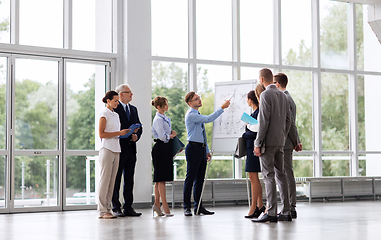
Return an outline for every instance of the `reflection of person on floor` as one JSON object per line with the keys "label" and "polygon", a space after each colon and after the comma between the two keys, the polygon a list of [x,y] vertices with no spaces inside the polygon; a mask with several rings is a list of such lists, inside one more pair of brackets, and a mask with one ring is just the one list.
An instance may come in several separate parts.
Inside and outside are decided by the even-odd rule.
{"label": "reflection of person on floor", "polygon": [[[194,198],[194,210],[195,214],[202,214],[209,215],[214,213],[205,209],[200,201],[200,197],[204,180],[207,161],[211,161],[211,155],[208,147],[204,123],[208,123],[213,121],[223,113],[225,108],[229,107],[230,101],[228,100],[224,102],[220,108],[208,116],[203,115],[202,116],[198,110],[202,105],[201,97],[192,91],[185,96],[185,101],[188,105],[190,107],[185,116],[185,123],[188,135],[187,136],[188,143],[185,150],[187,165],[187,172],[184,184],[183,200],[184,202],[184,216],[192,216],[191,207],[191,196],[192,188],[193,186]],[[196,212],[199,204],[200,204],[199,212]]]}
{"label": "reflection of person on floor", "polygon": [[[154,194],[155,192],[155,202],[153,206],[152,205],[152,210],[156,212],[158,216],[164,216],[169,217],[174,215],[170,213],[166,198],[166,188],[165,183],[168,181],[173,181],[173,150],[172,146],[173,142],[171,141],[177,134],[175,131],[171,130],[171,119],[165,115],[169,108],[167,98],[158,96],[150,103],[158,110],[152,124],[152,131],[154,138],[155,144],[152,150],[152,155],[154,170],[154,175],[153,180],[155,183]],[[160,208],[160,198],[162,202],[162,208]]]}
{"label": "reflection of person on floor", "polygon": [[118,94],[114,91],[108,91],[102,101],[106,104],[106,108],[100,113],[99,128],[99,135],[101,139],[101,148],[99,151],[99,156],[100,172],[98,204],[99,218],[108,219],[117,217],[111,213],[111,201],[113,193],[116,176],[119,164],[119,156],[121,151],[118,136],[127,134],[131,129],[120,130],[120,123],[118,114],[113,109],[117,107],[119,103],[119,99]]}

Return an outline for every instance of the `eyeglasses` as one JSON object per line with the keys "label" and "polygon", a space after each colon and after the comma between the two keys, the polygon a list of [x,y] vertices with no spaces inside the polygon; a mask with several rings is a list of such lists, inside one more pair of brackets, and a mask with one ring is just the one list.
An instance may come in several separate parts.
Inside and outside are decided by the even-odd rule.
{"label": "eyeglasses", "polygon": [[194,99],[190,101],[197,101],[201,99],[201,97],[197,97]]}
{"label": "eyeglasses", "polygon": [[125,93],[129,94],[133,92],[129,91],[124,91],[126,92],[122,92],[120,93]]}

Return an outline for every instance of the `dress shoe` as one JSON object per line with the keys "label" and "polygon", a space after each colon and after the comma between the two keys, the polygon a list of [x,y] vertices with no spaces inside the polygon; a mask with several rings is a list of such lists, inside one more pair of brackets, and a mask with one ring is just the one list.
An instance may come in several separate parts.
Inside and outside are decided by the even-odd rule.
{"label": "dress shoe", "polygon": [[124,211],[125,216],[133,216],[135,217],[140,216],[143,214],[141,213],[134,212],[136,211],[132,208],[130,208],[125,210]]}
{"label": "dress shoe", "polygon": [[278,221],[292,221],[292,219],[291,215],[287,214],[289,215],[284,215],[280,213],[278,213],[277,216]]}
{"label": "dress shoe", "polygon": [[153,212],[153,216],[154,216],[154,212],[156,212],[158,216],[164,216],[164,214],[161,210],[160,208],[159,208],[155,205],[153,205],[152,208]]}
{"label": "dress shoe", "polygon": [[125,217],[125,214],[119,210],[115,211],[113,213],[114,216],[121,217]]}
{"label": "dress shoe", "polygon": [[260,210],[257,206],[256,208],[253,214],[251,214],[244,217],[246,218],[258,218],[265,210],[266,209],[265,206],[262,206],[262,207]]}
{"label": "dress shoe", "polygon": [[197,209],[195,209],[195,215],[201,215],[199,214],[208,215],[213,215],[214,213],[214,212],[206,210],[204,207],[200,207],[199,211],[197,212],[196,213]]}
{"label": "dress shoe", "polygon": [[294,211],[290,211],[290,213],[291,217],[295,219],[296,217],[297,219],[297,213],[294,209]]}
{"label": "dress shoe", "polygon": [[110,219],[117,218],[117,216],[114,216],[114,215],[110,213],[108,213],[104,214],[104,215],[99,217],[99,219]]}
{"label": "dress shoe", "polygon": [[184,215],[187,216],[192,216],[192,212],[191,212],[190,208],[186,208],[185,210],[184,208]]}
{"label": "dress shoe", "polygon": [[271,216],[266,213],[267,214],[264,214],[260,217],[257,219],[252,219],[253,222],[264,222],[262,223],[268,222],[272,222],[276,223],[278,220],[277,216]]}

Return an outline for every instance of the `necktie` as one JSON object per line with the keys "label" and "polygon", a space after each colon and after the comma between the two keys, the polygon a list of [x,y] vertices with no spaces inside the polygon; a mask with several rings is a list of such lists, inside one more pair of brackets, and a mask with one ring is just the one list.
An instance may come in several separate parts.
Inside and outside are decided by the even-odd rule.
{"label": "necktie", "polygon": [[126,104],[126,115],[129,122],[130,120],[130,112],[128,107]]}
{"label": "necktie", "polygon": [[[206,133],[204,125],[204,124],[203,122],[201,126],[202,128],[202,132],[204,140],[203,139],[205,145],[207,142]],[[200,112],[197,113],[200,114]]]}

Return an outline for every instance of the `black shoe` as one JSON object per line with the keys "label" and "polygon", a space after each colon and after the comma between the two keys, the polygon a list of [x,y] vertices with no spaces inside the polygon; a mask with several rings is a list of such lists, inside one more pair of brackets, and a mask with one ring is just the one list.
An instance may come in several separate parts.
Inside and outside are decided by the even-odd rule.
{"label": "black shoe", "polygon": [[197,209],[195,209],[195,215],[201,215],[199,214],[208,215],[213,215],[214,213],[214,212],[206,210],[205,208],[201,206],[198,212],[197,211],[196,213]]}
{"label": "black shoe", "polygon": [[266,208],[265,206],[262,206],[262,208],[255,212],[254,213],[254,218],[258,218],[261,214],[265,212]]}
{"label": "black shoe", "polygon": [[125,217],[125,214],[119,210],[115,210],[117,211],[113,211],[113,215],[119,217]]}
{"label": "black shoe", "polygon": [[253,213],[254,214],[246,215],[245,218],[256,218],[260,215],[256,216],[259,210],[259,209],[260,208],[256,207]]}
{"label": "black shoe", "polygon": [[277,217],[278,221],[292,221],[292,219],[291,215],[284,215],[280,213],[278,213]]}
{"label": "black shoe", "polygon": [[128,208],[130,209],[123,210],[125,211],[123,212],[125,216],[133,216],[135,217],[140,216],[143,214],[141,213],[134,212],[136,211],[132,208]]}
{"label": "black shoe", "polygon": [[294,209],[294,211],[290,211],[290,214],[292,218],[296,219],[297,217],[297,213]]}
{"label": "black shoe", "polygon": [[275,224],[278,220],[277,216],[270,216],[266,213],[267,214],[261,215],[263,216],[257,219],[252,219],[252,222],[275,222]]}
{"label": "black shoe", "polygon": [[185,210],[184,208],[184,215],[187,216],[192,216],[192,212],[191,212],[190,208],[186,208]]}

